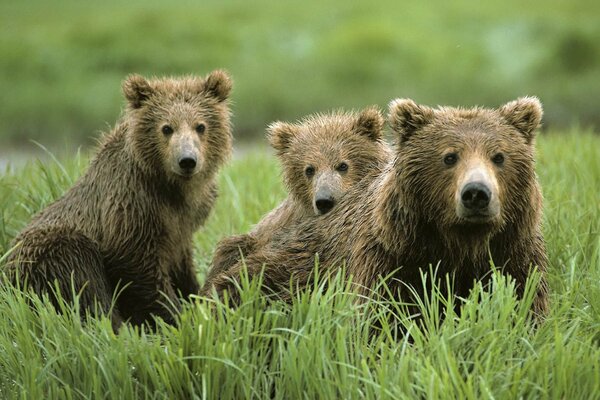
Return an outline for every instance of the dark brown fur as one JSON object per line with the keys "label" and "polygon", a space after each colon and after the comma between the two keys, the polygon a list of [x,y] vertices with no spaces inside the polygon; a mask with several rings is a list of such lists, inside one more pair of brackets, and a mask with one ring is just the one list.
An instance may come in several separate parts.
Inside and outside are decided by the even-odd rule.
{"label": "dark brown fur", "polygon": [[[63,295],[71,293],[71,274],[75,290],[82,291],[81,306],[91,310],[96,299],[102,312],[107,312],[114,289],[126,287],[119,296],[113,317],[117,324],[121,317],[137,324],[150,320],[154,314],[172,323],[172,313],[180,307],[179,294],[186,296],[197,293],[199,288],[192,256],[192,234],[206,219],[216,198],[215,175],[230,155],[232,144],[229,109],[226,100],[231,88],[230,78],[223,71],[215,71],[205,78],[157,79],[148,81],[140,76],[130,76],[122,86],[128,105],[123,117],[111,133],[106,136],[88,170],[64,196],[39,213],[14,241],[17,246],[7,265],[9,274],[14,277],[18,273],[21,286],[26,282],[37,293],[46,292],[56,279]],[[185,171],[179,170],[177,162],[183,150],[197,158],[197,168]],[[194,131],[200,123],[205,124],[205,131],[200,134]],[[166,124],[174,131],[167,135],[162,130]]]}
{"label": "dark brown fur", "polygon": [[[344,263],[354,282],[366,289],[374,287],[380,278],[391,275],[389,292],[410,301],[407,284],[422,293],[420,271],[427,271],[429,264],[437,266],[440,274],[451,273],[454,277],[454,292],[460,296],[466,296],[475,281],[488,278],[490,270],[490,254],[497,268],[516,279],[518,295],[522,295],[526,279],[535,265],[541,271],[542,277],[533,306],[535,314],[543,315],[548,308],[545,275],[547,260],[541,229],[542,197],[534,169],[534,136],[543,114],[538,99],[523,98],[496,109],[463,109],[444,107],[436,109],[417,105],[409,100],[395,100],[390,107],[390,124],[398,136],[397,155],[387,169],[373,180],[366,180],[347,194],[341,204],[330,213],[320,218],[310,218],[274,234],[271,244],[245,258],[250,276],[260,272],[264,264],[264,288],[285,294],[291,278],[301,287],[305,286],[312,275],[315,253],[319,254],[321,269],[329,271]],[[478,159],[498,183],[499,215],[482,222],[472,222],[458,216],[455,205],[457,186],[466,165]],[[241,262],[227,273],[216,277],[208,284],[220,292],[227,289],[234,302],[240,300],[231,280],[237,279],[242,267]],[[460,160],[453,166],[445,165],[443,159],[449,151],[456,153]],[[493,165],[490,159],[500,152],[504,153],[505,161],[502,166]]]}
{"label": "dark brown fur", "polygon": [[[256,251],[271,241],[273,233],[285,226],[296,223],[312,215],[322,215],[315,203],[320,193],[328,192],[335,203],[339,202],[342,195],[368,175],[381,170],[389,160],[390,152],[382,137],[384,121],[379,110],[371,106],[358,113],[335,112],[309,116],[295,124],[276,122],[269,127],[268,134],[271,144],[276,151],[282,166],[283,176],[289,195],[282,203],[263,218],[248,234],[231,236],[222,240],[218,245],[215,251],[208,280],[216,275],[225,271],[238,262],[241,257]],[[307,166],[314,168],[314,176],[306,176]],[[344,171],[339,171],[340,163],[344,163],[349,167]]]}

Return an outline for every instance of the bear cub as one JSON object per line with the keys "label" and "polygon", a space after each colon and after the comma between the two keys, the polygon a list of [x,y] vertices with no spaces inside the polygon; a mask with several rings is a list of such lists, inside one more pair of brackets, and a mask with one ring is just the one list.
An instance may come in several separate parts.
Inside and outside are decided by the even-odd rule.
{"label": "bear cub", "polygon": [[135,75],[129,77],[122,83],[127,106],[122,118],[105,138],[86,172],[63,196],[38,214],[14,241],[16,247],[7,264],[7,270],[13,281],[38,293],[49,293],[54,303],[53,290],[55,280],[63,298],[72,301],[72,286],[80,295],[80,305],[93,313],[97,310],[108,314],[113,294],[117,290],[116,309],[112,311],[113,326],[118,326],[123,318],[135,324],[152,323],[152,316],[159,316],[171,324],[180,305],[180,297],[198,293],[199,288],[192,256],[192,234],[203,224],[210,212],[217,194],[215,175],[233,151],[228,100],[232,85],[229,75],[217,69],[204,78],[195,77],[148,79]]}
{"label": "bear cub", "polygon": [[347,191],[367,176],[377,175],[389,160],[390,151],[383,138],[383,129],[384,121],[380,111],[374,107],[368,107],[359,112],[347,112],[337,111],[324,114],[309,115],[297,123],[275,122],[268,129],[268,138],[282,166],[283,179],[289,195],[282,203],[263,218],[247,235],[237,235],[223,239],[217,246],[207,280],[228,269],[245,256],[265,245],[270,241],[274,231],[312,216],[324,215],[332,210]]}

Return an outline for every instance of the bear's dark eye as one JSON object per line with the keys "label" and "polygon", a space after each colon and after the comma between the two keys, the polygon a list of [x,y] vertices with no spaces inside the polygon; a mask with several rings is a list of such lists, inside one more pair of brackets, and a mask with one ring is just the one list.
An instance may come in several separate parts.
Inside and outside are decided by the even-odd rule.
{"label": "bear's dark eye", "polygon": [[336,168],[337,171],[342,172],[346,172],[348,169],[348,164],[344,162],[341,162]]}
{"label": "bear's dark eye", "polygon": [[456,163],[458,160],[458,155],[455,153],[450,153],[444,156],[444,163],[449,166],[452,165],[456,164]]}
{"label": "bear's dark eye", "polygon": [[308,177],[312,177],[315,173],[315,168],[312,166],[307,166],[305,169],[305,175]]}
{"label": "bear's dark eye", "polygon": [[164,125],[161,129],[162,133],[166,135],[169,135],[173,133],[174,131],[172,127],[168,125]]}
{"label": "bear's dark eye", "polygon": [[196,125],[195,131],[199,134],[205,133],[204,132],[206,128],[205,124],[201,124],[203,123]]}
{"label": "bear's dark eye", "polygon": [[503,164],[505,159],[503,154],[502,153],[498,153],[492,157],[492,159],[493,163],[497,165],[501,165]]}

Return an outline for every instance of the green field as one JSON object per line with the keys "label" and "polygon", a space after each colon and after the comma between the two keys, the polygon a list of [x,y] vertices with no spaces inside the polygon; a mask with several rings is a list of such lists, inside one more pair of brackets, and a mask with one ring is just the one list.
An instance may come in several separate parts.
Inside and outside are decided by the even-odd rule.
{"label": "green field", "polygon": [[[186,306],[178,328],[160,325],[155,335],[128,328],[115,337],[107,319],[94,320],[82,327],[78,315],[66,306],[66,314],[60,315],[37,298],[33,310],[23,295],[5,287],[0,289],[0,398],[165,398],[374,398],[513,399],[517,398],[592,399],[600,395],[600,199],[597,186],[600,181],[600,137],[584,131],[542,135],[538,142],[538,169],[545,195],[545,231],[550,259],[551,313],[537,329],[527,318],[529,300],[517,302],[510,282],[496,276],[492,294],[476,289],[465,303],[460,317],[453,314],[449,297],[434,291],[421,305],[423,325],[408,320],[400,304],[374,301],[356,307],[353,294],[339,280],[324,293],[308,291],[297,298],[291,307],[277,302],[267,304],[251,284],[244,292],[244,304],[233,311],[218,305],[216,313],[205,299]],[[199,275],[202,280],[213,248],[221,237],[246,230],[284,197],[276,161],[256,152],[235,160],[221,175],[221,196],[209,221],[195,239]],[[88,163],[85,156],[67,158],[64,162],[32,163],[0,177],[0,256],[8,250],[10,240],[31,217],[70,186]],[[412,342],[398,337],[386,321],[391,312],[399,315],[403,328],[411,334]],[[440,308],[448,308],[448,316],[441,322],[436,316]],[[372,325],[382,325],[382,331],[374,333]]]}
{"label": "green field", "polygon": [[492,108],[523,95],[539,95],[546,109],[545,125],[554,129],[569,127],[574,123],[600,127],[597,101],[600,96],[600,2],[593,0],[507,0],[500,2],[448,1],[404,2],[389,0],[370,2],[352,0],[328,2],[313,0],[293,2],[231,0],[175,1],[144,0],[88,2],[70,0],[48,1],[38,0],[16,1],[0,1],[0,157],[4,146],[29,145],[31,138],[47,145],[87,143],[116,119],[123,103],[119,85],[126,75],[135,72],[148,75],[204,74],[215,68],[226,68],[234,75],[234,121],[238,140],[260,136],[267,124],[276,119],[292,120],[310,113],[339,107],[358,108],[370,104],[384,105],[395,97],[410,97],[424,104],[484,105]]}

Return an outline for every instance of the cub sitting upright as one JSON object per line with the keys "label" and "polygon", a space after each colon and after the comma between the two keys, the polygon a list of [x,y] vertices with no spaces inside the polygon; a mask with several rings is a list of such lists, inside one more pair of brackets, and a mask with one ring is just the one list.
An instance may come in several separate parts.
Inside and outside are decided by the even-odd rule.
{"label": "cub sitting upright", "polygon": [[223,239],[216,248],[208,280],[234,265],[240,260],[241,254],[247,255],[268,243],[274,231],[284,226],[303,220],[309,216],[326,214],[338,203],[342,195],[366,176],[378,174],[390,158],[390,151],[382,136],[384,121],[380,111],[373,106],[358,113],[340,112],[312,115],[295,124],[280,122],[273,123],[268,130],[268,137],[282,165],[283,176],[289,195],[282,203],[263,218],[249,234],[238,235]]}
{"label": "cub sitting upright", "polygon": [[205,78],[158,79],[148,80],[136,75],[128,77],[123,84],[123,91],[128,103],[123,118],[106,138],[88,170],[65,195],[38,214],[15,240],[16,247],[8,263],[8,274],[38,293],[50,292],[56,279],[62,295],[71,301],[71,282],[77,292],[81,291],[80,304],[90,310],[96,300],[102,312],[108,312],[113,291],[123,289],[117,300],[118,312],[113,312],[113,323],[118,324],[121,317],[137,324],[150,321],[153,314],[173,323],[173,307],[180,307],[178,292],[185,297],[199,290],[192,256],[192,234],[206,219],[218,194],[214,176],[230,155],[232,148],[230,113],[227,102],[231,87],[230,77],[224,71],[214,71]]}

